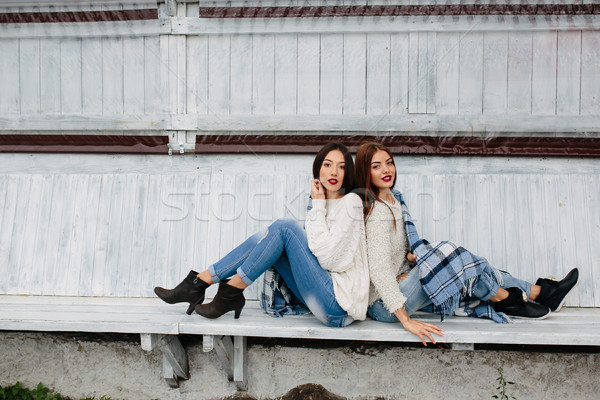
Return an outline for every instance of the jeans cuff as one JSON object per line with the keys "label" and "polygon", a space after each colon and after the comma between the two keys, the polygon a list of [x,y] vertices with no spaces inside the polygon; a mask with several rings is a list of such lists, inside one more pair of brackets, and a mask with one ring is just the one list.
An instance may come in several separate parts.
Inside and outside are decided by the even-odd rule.
{"label": "jeans cuff", "polygon": [[214,266],[214,264],[211,264],[208,269],[212,280],[213,284],[219,283],[221,280],[217,275]]}
{"label": "jeans cuff", "polygon": [[241,267],[239,267],[236,272],[237,274],[241,279],[247,286],[250,286],[253,282],[244,272]]}

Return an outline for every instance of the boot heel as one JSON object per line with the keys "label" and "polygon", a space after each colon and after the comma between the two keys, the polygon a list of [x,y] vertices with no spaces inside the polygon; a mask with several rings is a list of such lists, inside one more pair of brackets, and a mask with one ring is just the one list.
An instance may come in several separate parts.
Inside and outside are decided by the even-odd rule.
{"label": "boot heel", "polygon": [[187,315],[191,315],[193,313],[196,306],[196,305],[201,304],[204,300],[204,295],[202,298],[198,299],[195,303],[191,303],[186,312]]}
{"label": "boot heel", "polygon": [[218,318],[229,311],[234,311],[234,318],[238,319],[245,304],[245,299],[243,295],[244,289],[234,287],[222,281],[221,280],[217,293],[211,302],[206,304],[200,304],[196,305],[195,310],[201,316],[212,319]]}

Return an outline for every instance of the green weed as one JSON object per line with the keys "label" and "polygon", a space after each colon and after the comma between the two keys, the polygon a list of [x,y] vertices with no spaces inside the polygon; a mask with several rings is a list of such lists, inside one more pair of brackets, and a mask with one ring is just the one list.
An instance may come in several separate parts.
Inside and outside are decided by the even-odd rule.
{"label": "green weed", "polygon": [[510,399],[517,400],[512,394],[507,394],[507,389],[508,385],[513,385],[516,383],[506,380],[503,374],[503,368],[499,367],[497,370],[499,375],[497,379],[499,386],[495,389],[499,391],[498,394],[492,396],[492,398],[503,400],[512,400]]}
{"label": "green weed", "polygon": [[[29,389],[22,386],[20,382],[18,382],[11,386],[0,387],[0,400],[72,400],[71,398],[65,397],[58,393],[50,394],[51,390],[43,385],[42,383],[39,383],[35,389]],[[103,396],[98,400],[112,400],[109,396]],[[95,398],[86,398],[80,400],[95,400]]]}

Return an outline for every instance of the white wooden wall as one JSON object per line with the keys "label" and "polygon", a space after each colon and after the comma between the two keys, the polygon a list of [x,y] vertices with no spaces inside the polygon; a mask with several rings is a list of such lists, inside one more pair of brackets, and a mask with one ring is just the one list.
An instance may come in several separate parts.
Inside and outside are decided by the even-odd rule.
{"label": "white wooden wall", "polygon": [[146,131],[202,133],[253,132],[430,132],[448,134],[524,134],[565,135],[597,134],[600,119],[600,16],[504,16],[356,18],[198,19],[198,3],[180,3],[171,17],[161,4],[159,20],[77,24],[5,24],[0,27],[0,131]]}
{"label": "white wooden wall", "polygon": [[[373,132],[448,135],[556,135],[597,136],[600,131],[600,16],[513,17],[453,17],[339,18],[267,20],[206,20],[198,18],[198,3],[180,3],[171,15],[161,3],[159,20],[74,24],[0,24],[0,133],[166,134],[193,140],[197,133],[348,133]],[[173,286],[191,267],[203,269],[248,236],[282,215],[302,219],[312,156],[133,156],[0,154],[0,293],[99,296],[151,296],[154,285]],[[452,239],[488,258],[493,264],[531,280],[544,275],[560,276],[577,264],[585,277],[570,305],[600,306],[600,253],[600,213],[596,198],[600,190],[600,165],[596,159],[578,159],[402,157],[397,160],[401,174],[399,184],[424,236],[432,240]],[[4,11],[26,10],[13,1]],[[63,5],[64,10],[80,10],[82,6]],[[117,2],[105,1],[111,10]]]}
{"label": "white wooden wall", "polygon": [[[302,222],[304,218],[312,160],[310,155],[264,157],[255,155],[165,156],[55,155],[2,154],[0,166],[0,205],[0,293],[96,296],[153,296],[152,289],[155,285],[175,286],[190,269],[203,270],[252,234],[262,230],[279,217],[290,217]],[[568,304],[586,306],[600,306],[600,212],[597,196],[600,191],[600,164],[594,160],[565,161],[560,159],[455,158],[450,164],[446,158],[397,157],[398,187],[403,193],[422,236],[432,241],[450,239],[487,258],[495,266],[532,281],[541,276],[562,277],[571,267],[580,266],[583,276],[581,286]],[[251,298],[257,294],[254,287],[247,295]]]}

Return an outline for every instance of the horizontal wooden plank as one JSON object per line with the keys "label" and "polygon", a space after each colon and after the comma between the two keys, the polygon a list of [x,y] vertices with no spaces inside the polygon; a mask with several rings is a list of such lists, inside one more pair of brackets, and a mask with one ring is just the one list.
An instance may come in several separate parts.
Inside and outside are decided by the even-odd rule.
{"label": "horizontal wooden plank", "polygon": [[[460,136],[462,135],[436,136],[390,135],[383,137],[372,135],[269,135],[253,134],[237,135],[226,134],[222,135],[196,135],[196,143],[185,149],[204,154],[213,153],[247,153],[251,154],[268,153],[286,154],[291,153],[306,153],[315,154],[324,144],[334,141],[343,143],[354,153],[358,146],[368,140],[380,141],[388,146],[395,154],[436,155],[533,156],[558,156],[581,157],[600,156],[600,137],[556,137],[502,137]],[[5,134],[0,136],[0,152],[59,153],[125,153],[148,154],[168,154],[169,137],[153,135],[96,135],[74,134],[65,135],[45,134]],[[173,143],[175,153],[179,152],[178,145]]]}
{"label": "horizontal wooden plank", "polygon": [[158,8],[154,9],[124,10],[83,11],[65,11],[43,12],[16,12],[12,13],[0,12],[0,24],[18,24],[41,23],[81,23],[115,21],[126,21],[149,20],[158,19]]}
{"label": "horizontal wooden plank", "polygon": [[596,30],[600,28],[600,15],[513,15],[509,16],[497,15],[462,15],[428,16],[419,15],[417,16],[405,16],[355,17],[349,16],[333,18],[210,18],[176,17],[170,19],[170,30],[172,34],[191,35],[196,34],[209,35],[232,34],[293,33],[401,32],[416,32],[420,31],[439,32],[530,31],[549,31]]}
{"label": "horizontal wooden plank", "polygon": [[[490,5],[497,5],[499,0],[478,0],[474,1],[464,0],[413,0],[407,1],[375,0],[354,0],[344,2],[349,3],[354,6],[360,6],[369,5],[373,6],[382,5],[388,5],[396,3],[407,3],[414,6],[419,6],[446,5],[463,5],[467,4]],[[282,0],[212,0],[209,2],[203,2],[203,7],[239,7],[243,6],[250,7],[259,6],[263,7],[282,6]],[[284,4],[288,6],[331,6],[333,2],[330,0],[286,0]],[[526,5],[556,4],[558,1],[544,0],[503,0],[500,4],[521,6]],[[560,0],[560,4],[567,5],[596,4],[598,0]],[[198,2],[198,0],[178,0],[178,2]],[[75,1],[77,0],[62,0],[64,2]],[[39,0],[43,3],[51,0]],[[101,0],[104,1],[116,1],[114,0]]]}
{"label": "horizontal wooden plank", "polygon": [[394,154],[451,155],[516,156],[600,156],[600,138],[580,137],[489,137],[467,136],[430,136],[392,135],[383,137],[364,135],[351,136],[333,135],[296,135],[197,135],[196,140],[196,153],[307,153],[316,154],[323,145],[333,141],[344,143],[354,153],[358,146],[368,140],[379,141],[385,144]]}
{"label": "horizontal wooden plank", "polygon": [[540,133],[550,136],[557,133],[579,134],[587,136],[591,133],[600,132],[600,115],[572,116],[491,115],[433,115],[427,114],[409,115],[234,115],[157,114],[127,115],[51,115],[29,114],[13,115],[5,114],[0,117],[0,130],[21,132],[26,131],[135,131],[139,130],[150,131],[160,130],[220,132],[227,131],[255,133],[268,132],[371,132],[414,132],[482,133],[490,136],[496,133],[521,133],[529,135]]}
{"label": "horizontal wooden plank", "polygon": [[[220,7],[231,6],[229,7],[254,6],[271,7],[281,5],[281,0],[210,0],[212,1],[203,3],[203,7]],[[444,4],[497,4],[498,0],[432,0],[411,0],[404,2],[413,5],[426,6]],[[284,5],[291,6],[332,6],[332,0],[286,0]],[[365,5],[387,5],[401,2],[389,0],[354,0],[345,2],[356,6]],[[517,5],[534,4],[548,4],[557,3],[557,1],[547,0],[502,0],[502,4],[512,4]],[[597,0],[560,0],[560,4],[596,4]],[[178,0],[179,3],[197,3],[199,0]],[[72,2],[78,0],[62,0],[62,2]],[[117,1],[115,0],[100,0],[104,2]],[[39,0],[42,2],[47,2],[51,0]],[[16,0],[8,0],[13,2]]]}
{"label": "horizontal wooden plank", "polygon": [[[524,133],[531,135],[538,133],[585,133],[600,132],[600,116],[543,116],[498,114],[494,115],[434,115],[428,114],[408,115],[274,115],[268,116],[246,115],[217,115],[197,116],[189,114],[185,115],[173,115],[173,129],[180,130],[255,132],[336,132],[340,131],[357,132],[404,132],[405,134],[413,132],[460,132],[493,134],[498,132],[505,133]],[[0,129],[2,126],[2,119],[0,119]]]}
{"label": "horizontal wooden plank", "polygon": [[13,131],[84,131],[88,130],[97,131],[120,131],[143,130],[147,131],[166,130],[171,128],[170,116],[165,114],[142,114],[132,115],[122,114],[86,115],[76,114],[68,115],[48,114],[44,115],[36,114],[9,115],[5,114],[0,117],[0,130]]}
{"label": "horizontal wooden plank", "polygon": [[169,33],[170,29],[169,24],[162,23],[157,19],[149,20],[125,21],[83,22],[59,23],[48,24],[44,23],[12,24],[0,24],[0,38],[5,39],[42,38],[67,38],[71,37],[80,38],[109,37],[127,37],[154,36]]}
{"label": "horizontal wooden plank", "polygon": [[[383,341],[398,342],[416,342],[415,337],[396,323],[383,323],[370,320],[356,322],[345,328],[332,328],[324,326],[313,315],[293,316],[273,318],[260,309],[257,301],[248,301],[238,320],[233,319],[233,314],[229,313],[215,320],[206,319],[194,314],[190,316],[185,314],[186,304],[168,305],[157,299],[120,299],[31,296],[0,296],[0,330],[141,333],[219,335],[313,339]],[[600,345],[600,308],[567,308],[542,321],[530,321],[520,320],[513,324],[497,324],[492,321],[465,317],[451,317],[440,323],[438,315],[420,313],[414,318],[437,324],[444,329],[444,337],[438,339],[439,343],[479,343],[557,345]]]}
{"label": "horizontal wooden plank", "polygon": [[596,8],[593,4],[546,4],[533,2],[513,3],[502,2],[498,3],[476,3],[440,4],[436,3],[406,4],[366,4],[366,2],[354,2],[350,5],[326,4],[317,6],[307,5],[268,5],[220,6],[200,4],[199,12],[200,18],[323,18],[353,16],[392,16],[403,15],[412,16],[419,15],[423,16],[456,15],[572,15],[600,13],[600,8]]}
{"label": "horizontal wooden plank", "polygon": [[[51,6],[55,7],[74,6],[89,6],[91,5],[89,1],[75,0],[2,0],[2,7],[38,7]],[[125,6],[125,7],[133,5],[139,7],[143,5],[156,7],[157,0],[94,0],[93,6],[97,7],[108,6]]]}
{"label": "horizontal wooden plank", "polygon": [[0,152],[21,152],[40,153],[44,152],[63,153],[132,153],[155,154],[167,154],[168,150],[169,136],[138,136],[94,135],[0,135]]}

